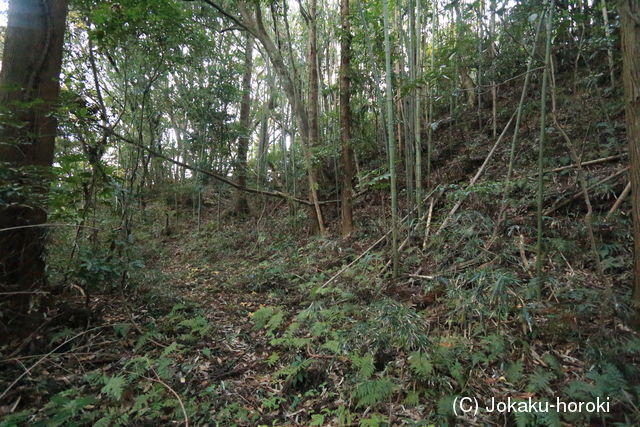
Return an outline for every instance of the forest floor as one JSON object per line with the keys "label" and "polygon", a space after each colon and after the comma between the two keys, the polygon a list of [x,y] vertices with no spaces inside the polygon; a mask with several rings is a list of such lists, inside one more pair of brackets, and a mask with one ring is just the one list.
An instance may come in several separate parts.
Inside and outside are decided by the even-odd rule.
{"label": "forest floor", "polygon": [[[219,230],[215,210],[205,211],[200,233],[193,219],[183,219],[170,235],[145,241],[147,282],[118,297],[92,295],[93,315],[82,328],[68,321],[53,335],[39,336],[42,348],[53,348],[53,352],[17,358],[2,378],[8,382],[39,360],[7,395],[10,404],[1,408],[8,415],[1,425],[18,425],[40,419],[45,425],[76,423],[106,425],[146,424],[150,422],[231,425],[463,425],[486,424],[553,425],[634,424],[640,417],[636,404],[640,341],[607,306],[613,300],[601,298],[608,290],[587,272],[571,266],[573,280],[545,287],[542,300],[536,302],[526,296],[526,288],[515,276],[488,265],[461,267],[448,282],[420,279],[393,281],[384,272],[384,246],[373,251],[327,286],[323,283],[384,234],[373,229],[360,231],[356,238],[346,241],[304,236],[274,206],[268,221],[250,224],[229,218]],[[547,412],[510,414],[480,413],[454,414],[454,398],[468,395],[488,404],[491,398],[544,401],[557,397],[570,401],[608,400],[610,412],[601,414]],[[70,315],[62,307],[52,317]]]}

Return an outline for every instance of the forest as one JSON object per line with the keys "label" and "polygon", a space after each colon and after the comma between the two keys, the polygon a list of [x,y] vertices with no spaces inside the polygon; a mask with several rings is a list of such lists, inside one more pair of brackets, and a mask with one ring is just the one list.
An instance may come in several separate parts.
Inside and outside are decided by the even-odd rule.
{"label": "forest", "polygon": [[638,426],[640,415],[640,0],[0,0],[0,426],[152,425],[215,426]]}

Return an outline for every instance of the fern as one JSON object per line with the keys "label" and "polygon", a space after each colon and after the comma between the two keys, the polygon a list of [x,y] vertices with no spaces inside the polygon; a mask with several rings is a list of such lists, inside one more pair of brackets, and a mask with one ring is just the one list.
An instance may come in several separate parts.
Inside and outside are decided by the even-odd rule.
{"label": "fern", "polygon": [[454,364],[449,367],[449,371],[451,375],[456,381],[461,388],[464,385],[465,381],[464,373],[464,369],[460,362],[456,361]]}
{"label": "fern", "polygon": [[125,377],[121,376],[116,376],[112,377],[108,377],[103,388],[101,389],[101,393],[103,393],[114,400],[119,401],[122,397],[123,392],[124,388],[127,384]]}
{"label": "fern", "polygon": [[371,377],[375,370],[375,364],[373,356],[371,354],[361,357],[354,355],[350,358],[354,367],[358,369],[358,374],[361,378],[366,379]]}
{"label": "fern", "polygon": [[360,422],[360,427],[379,427],[384,425],[388,425],[389,418],[381,414],[374,413],[370,417],[362,419]]}
{"label": "fern", "polygon": [[360,408],[361,407],[374,406],[390,397],[394,390],[394,382],[389,378],[384,377],[377,379],[364,381],[359,383],[354,390],[354,396],[357,400],[356,407]]}
{"label": "fern", "polygon": [[341,352],[341,346],[340,341],[336,340],[330,340],[322,344],[321,348],[325,349],[335,354],[340,354]]}
{"label": "fern", "polygon": [[431,360],[422,352],[417,351],[412,353],[409,357],[409,364],[412,372],[422,379],[426,379],[432,374],[433,370],[433,366]]}
{"label": "fern", "polygon": [[265,328],[270,334],[274,332],[275,330],[279,328],[283,321],[284,317],[284,313],[281,311],[277,311],[269,320],[266,325]]}
{"label": "fern", "polygon": [[521,380],[523,376],[523,365],[522,361],[512,362],[508,363],[505,372],[506,377],[508,381],[514,384]]}
{"label": "fern", "polygon": [[254,323],[254,330],[262,329],[267,323],[274,314],[276,309],[273,307],[267,306],[259,309],[255,312],[250,315]]}
{"label": "fern", "polygon": [[420,401],[420,396],[419,392],[415,391],[409,391],[406,396],[404,400],[405,404],[410,407],[414,407],[418,405]]}
{"label": "fern", "polygon": [[446,395],[441,397],[438,401],[437,406],[437,412],[439,416],[448,417],[454,415],[453,410],[453,406],[455,397],[450,395]]}
{"label": "fern", "polygon": [[532,374],[529,379],[529,383],[527,389],[529,391],[535,393],[548,389],[551,381],[556,377],[552,372],[547,372],[541,368],[537,368]]}
{"label": "fern", "polygon": [[604,364],[602,375],[596,372],[591,372],[586,376],[594,381],[594,397],[606,397],[619,395],[628,389],[628,384],[621,372],[613,365],[609,363]]}
{"label": "fern", "polygon": [[535,424],[535,418],[534,414],[526,412],[518,412],[518,411],[514,413],[515,423],[517,427],[525,427],[534,426]]}
{"label": "fern", "polygon": [[272,352],[270,356],[266,359],[265,363],[269,366],[271,367],[273,366],[279,361],[280,357],[278,353],[274,352]]}
{"label": "fern", "polygon": [[536,417],[537,425],[543,425],[551,427],[560,427],[562,424],[559,413],[556,411],[551,409],[547,412],[537,412]]}
{"label": "fern", "polygon": [[306,369],[312,365],[312,359],[302,359],[298,358],[292,362],[292,364],[281,369],[274,373],[273,378],[280,378],[284,377],[285,381],[295,385],[303,382],[306,377]]}
{"label": "fern", "polygon": [[281,346],[285,348],[299,349],[304,347],[311,342],[311,338],[291,337],[285,337],[281,338],[275,338],[270,341],[270,344],[274,346]]}
{"label": "fern", "polygon": [[208,332],[210,330],[210,326],[207,319],[202,316],[198,316],[193,318],[184,320],[179,323],[179,326],[186,327],[190,329],[190,334],[194,335],[198,334],[200,337],[204,337]]}

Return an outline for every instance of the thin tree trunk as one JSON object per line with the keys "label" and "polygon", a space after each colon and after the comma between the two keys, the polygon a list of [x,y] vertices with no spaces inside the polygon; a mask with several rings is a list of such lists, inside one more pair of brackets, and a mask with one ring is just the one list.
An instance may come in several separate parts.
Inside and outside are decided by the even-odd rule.
{"label": "thin tree trunk", "polygon": [[538,281],[536,284],[536,291],[539,292],[542,280],[543,258],[543,213],[544,191],[544,144],[546,133],[546,128],[547,90],[550,72],[551,62],[552,26],[553,20],[554,0],[550,0],[549,4],[546,27],[545,68],[543,78],[541,98],[540,127],[538,155],[538,182],[537,205],[537,233],[536,256],[536,276]]}
{"label": "thin tree trunk", "polygon": [[294,111],[303,145],[303,152],[307,171],[310,199],[314,207],[317,222],[323,224],[322,214],[317,193],[317,175],[314,171],[311,151],[309,117],[302,97],[294,82],[294,75],[285,64],[281,53],[265,29],[260,4],[252,4],[247,1],[240,1],[237,5],[243,20],[232,18],[236,23],[241,24],[258,39],[264,48],[280,80],[285,93]]}
{"label": "thin tree trunk", "polygon": [[388,139],[389,165],[391,192],[392,232],[392,248],[393,270],[393,277],[396,278],[398,274],[399,261],[398,248],[398,226],[396,170],[396,145],[394,133],[393,118],[393,94],[392,77],[391,54],[391,46],[389,36],[389,21],[388,0],[383,0],[384,32],[385,59],[386,67],[386,100]]}
{"label": "thin tree trunk", "polygon": [[[427,188],[431,188],[432,183],[431,178],[432,149],[434,113],[433,110],[435,91],[433,81],[430,81],[428,88],[428,122],[429,126],[427,130],[427,149],[426,170]],[[432,16],[431,29],[432,27],[430,54],[430,72],[435,74],[435,56],[434,52],[437,39],[438,29],[438,2],[434,1],[434,10]]]}
{"label": "thin tree trunk", "polygon": [[[495,78],[495,65],[492,65],[491,70],[491,85],[492,107],[492,123],[493,137],[497,137],[497,88]],[[496,8],[496,0],[491,0],[490,6],[491,10],[490,25],[490,50],[492,63],[494,63],[497,55],[494,38],[495,36]]]}
{"label": "thin tree trunk", "polygon": [[415,19],[414,30],[412,33],[413,49],[412,76],[415,86],[414,93],[415,104],[413,122],[414,120],[415,166],[415,199],[417,210],[417,217],[422,219],[424,202],[422,199],[422,151],[421,128],[421,108],[420,87],[418,87],[416,80],[421,73],[422,60],[421,51],[422,41],[420,0],[415,0]]}
{"label": "thin tree trunk", "polygon": [[527,68],[524,82],[518,106],[516,120],[509,153],[509,160],[502,201],[497,223],[496,226],[496,233],[504,218],[506,210],[506,201],[512,187],[512,177],[518,136],[519,134],[523,109],[524,104],[528,91],[538,40],[544,20],[544,8],[537,25],[527,64]]}
{"label": "thin tree trunk", "polygon": [[606,0],[601,0],[602,8],[603,22],[605,34],[607,41],[607,48],[608,60],[610,75],[610,82],[612,91],[615,87],[615,73],[613,53],[613,43],[611,31],[609,24],[608,11]]}
{"label": "thin tree trunk", "polygon": [[308,99],[310,124],[309,129],[309,140],[310,150],[307,150],[308,172],[310,189],[312,194],[311,201],[314,201],[314,207],[316,215],[316,224],[321,235],[326,235],[326,231],[321,210],[319,204],[315,202],[317,199],[318,168],[315,164],[312,154],[315,148],[320,145],[319,136],[318,74],[317,59],[317,0],[311,0],[310,7],[309,32],[309,53],[308,57],[309,75],[309,101]]}
{"label": "thin tree trunk", "polygon": [[353,202],[352,189],[354,174],[354,169],[353,150],[351,142],[351,122],[350,89],[350,61],[351,57],[350,8],[349,0],[341,0],[340,6],[342,30],[341,38],[340,71],[340,113],[342,178],[341,195],[341,232],[342,236],[347,236],[353,232],[353,215],[352,208]]}

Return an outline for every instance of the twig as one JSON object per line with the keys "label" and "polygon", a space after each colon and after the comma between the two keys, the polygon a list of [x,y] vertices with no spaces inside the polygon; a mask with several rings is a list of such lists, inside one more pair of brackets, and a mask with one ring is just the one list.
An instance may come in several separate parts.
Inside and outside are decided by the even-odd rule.
{"label": "twig", "polygon": [[[142,149],[154,156],[168,161],[172,163],[185,168],[208,176],[242,191],[290,200],[302,204],[312,206],[311,202],[303,199],[297,198],[289,194],[277,191],[271,191],[241,186],[237,183],[223,176],[211,171],[198,167],[190,165],[172,158],[124,136],[119,134],[109,127],[98,124],[96,125],[113,136],[122,141]],[[319,204],[325,204],[328,202],[320,201]]]}
{"label": "twig", "polygon": [[434,275],[428,275],[412,274],[407,275],[412,278],[424,279],[431,280],[435,279],[438,276]]}

